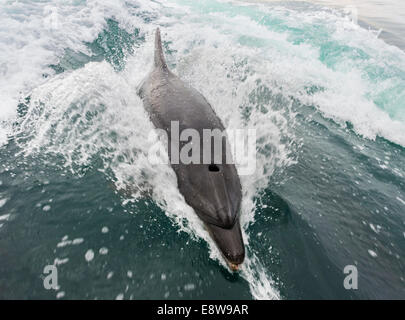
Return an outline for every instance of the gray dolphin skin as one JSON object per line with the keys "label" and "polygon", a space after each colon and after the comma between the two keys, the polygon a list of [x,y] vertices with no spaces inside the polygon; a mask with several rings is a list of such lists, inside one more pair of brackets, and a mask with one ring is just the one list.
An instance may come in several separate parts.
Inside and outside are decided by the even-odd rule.
{"label": "gray dolphin skin", "polygon": [[[222,136],[222,161],[214,161],[214,150],[211,146],[210,161],[189,164],[173,161],[174,155],[172,151],[176,147],[178,151],[188,142],[176,141],[171,140],[172,121],[178,121],[180,134],[184,129],[195,129],[202,138],[204,129],[218,129],[224,132],[224,126],[208,102],[201,94],[170,71],[165,61],[162,46],[159,27],[155,34],[155,47],[153,68],[142,83],[138,92],[154,126],[159,129],[165,130],[168,136],[168,151],[171,165],[177,177],[178,187],[187,204],[191,206],[199,217],[205,224],[211,236],[227,261],[233,271],[237,271],[245,256],[245,250],[239,220],[239,214],[242,194],[240,181],[234,164],[229,164],[225,161],[227,140],[226,135]],[[204,150],[202,142],[200,150]]]}

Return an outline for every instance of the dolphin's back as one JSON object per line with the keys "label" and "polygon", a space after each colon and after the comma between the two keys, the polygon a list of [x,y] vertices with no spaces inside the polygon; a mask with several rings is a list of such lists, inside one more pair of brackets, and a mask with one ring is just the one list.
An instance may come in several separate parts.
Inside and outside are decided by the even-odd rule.
{"label": "dolphin's back", "polygon": [[[145,80],[139,91],[141,97],[155,127],[167,131],[169,139],[169,159],[174,160],[171,148],[171,127],[172,121],[178,121],[180,134],[185,129],[194,129],[198,131],[200,138],[200,152],[203,152],[203,129],[218,129],[224,132],[224,126],[203,95],[180,79],[169,70],[165,61],[162,49],[159,29],[156,31],[154,67]],[[231,228],[235,223],[240,206],[241,198],[241,187],[235,166],[231,164],[226,164],[226,144],[222,143],[222,163],[211,166],[207,164],[202,164],[203,158],[200,154],[200,164],[181,164],[172,164],[178,180],[179,189],[186,201],[196,212],[203,221],[225,228]],[[179,151],[188,142],[180,142]],[[213,151],[210,163],[213,164]]]}

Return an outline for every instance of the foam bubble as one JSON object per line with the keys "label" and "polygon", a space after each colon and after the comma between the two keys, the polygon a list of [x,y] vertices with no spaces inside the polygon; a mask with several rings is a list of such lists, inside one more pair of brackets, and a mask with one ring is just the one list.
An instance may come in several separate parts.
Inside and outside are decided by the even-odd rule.
{"label": "foam bubble", "polygon": [[84,239],[82,238],[77,238],[73,240],[72,243],[73,245],[77,245],[83,243],[84,241]]}
{"label": "foam bubble", "polygon": [[99,249],[99,253],[100,255],[104,255],[108,254],[108,248],[103,247]]}
{"label": "foam bubble", "polygon": [[65,292],[63,291],[61,291],[57,293],[56,297],[57,299],[61,299],[61,298],[65,297]]}
{"label": "foam bubble", "polygon": [[368,252],[371,257],[376,258],[377,257],[377,253],[374,251],[370,249],[369,248]]}
{"label": "foam bubble", "polygon": [[85,253],[85,258],[87,262],[89,262],[93,260],[94,256],[94,251],[90,249]]}

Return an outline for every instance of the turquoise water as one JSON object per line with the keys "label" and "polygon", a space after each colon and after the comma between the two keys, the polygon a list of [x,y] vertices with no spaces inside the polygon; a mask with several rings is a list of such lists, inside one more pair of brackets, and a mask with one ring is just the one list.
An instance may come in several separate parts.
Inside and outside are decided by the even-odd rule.
{"label": "turquoise water", "polygon": [[[315,299],[405,298],[405,95],[405,54],[400,45],[381,33],[368,15],[357,24],[340,8],[302,2],[251,2],[173,0],[169,1],[115,1],[7,2],[1,5],[0,18],[6,27],[0,33],[1,110],[0,115],[0,298],[75,299]],[[247,257],[240,274],[230,272],[203,226],[177,190],[175,175],[169,166],[149,164],[147,156],[150,144],[147,137],[152,127],[135,90],[152,65],[153,33],[157,25],[161,28],[167,61],[174,72],[204,94],[228,128],[255,128],[257,137],[256,172],[241,178],[243,197],[241,219],[247,246]],[[45,290],[43,268],[50,264],[57,266],[59,287],[55,290]],[[346,265],[355,265],[358,270],[358,290],[346,290],[343,285]],[[397,25],[389,33],[401,37]]]}

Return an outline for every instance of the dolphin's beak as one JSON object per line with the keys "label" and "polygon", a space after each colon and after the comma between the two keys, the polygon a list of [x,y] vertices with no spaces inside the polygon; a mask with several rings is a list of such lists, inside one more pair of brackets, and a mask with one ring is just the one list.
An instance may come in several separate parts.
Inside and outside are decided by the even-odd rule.
{"label": "dolphin's beak", "polygon": [[235,264],[228,262],[228,264],[231,270],[235,272],[239,271],[239,265],[237,264]]}
{"label": "dolphin's beak", "polygon": [[232,271],[238,271],[240,265],[244,260],[245,254],[245,250],[241,231],[239,219],[238,217],[234,224],[230,229],[226,229],[218,226],[206,223],[207,228],[218,247],[228,263],[229,266]]}

